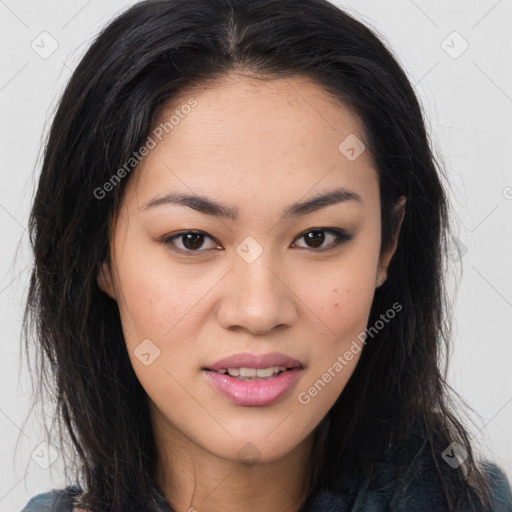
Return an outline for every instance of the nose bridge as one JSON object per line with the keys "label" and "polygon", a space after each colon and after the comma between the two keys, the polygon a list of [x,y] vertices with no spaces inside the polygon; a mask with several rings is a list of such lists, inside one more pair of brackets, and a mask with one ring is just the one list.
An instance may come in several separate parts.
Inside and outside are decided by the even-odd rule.
{"label": "nose bridge", "polygon": [[235,278],[239,285],[237,292],[249,302],[254,302],[254,306],[259,307],[263,306],[266,301],[274,301],[277,299],[276,294],[280,293],[278,289],[279,273],[278,267],[275,260],[270,262],[268,257],[262,255],[253,262],[249,263],[240,258],[235,262],[233,270],[236,274]]}
{"label": "nose bridge", "polygon": [[229,283],[225,289],[218,312],[219,322],[226,328],[237,326],[248,329],[253,332],[263,332],[271,330],[275,326],[292,323],[296,315],[296,307],[290,290],[282,281],[279,270],[281,263],[272,255],[270,250],[261,251],[255,258],[255,246],[251,247],[249,242],[249,254],[252,250],[252,255],[249,259],[243,250],[248,248],[242,243],[238,248],[234,260]]}

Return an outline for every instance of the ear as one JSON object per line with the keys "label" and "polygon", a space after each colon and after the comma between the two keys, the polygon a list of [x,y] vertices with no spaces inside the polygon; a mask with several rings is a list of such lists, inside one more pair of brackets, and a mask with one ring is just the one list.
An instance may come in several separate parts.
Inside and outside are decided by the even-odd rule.
{"label": "ear", "polygon": [[396,250],[398,243],[398,238],[403,219],[405,215],[405,209],[406,197],[402,195],[397,201],[394,207],[393,206],[394,214],[398,217],[392,243],[388,249],[380,255],[379,266],[377,274],[376,287],[380,287],[385,281],[387,277],[387,269]]}
{"label": "ear", "polygon": [[105,293],[115,300],[116,299],[115,290],[113,285],[112,274],[109,266],[107,262],[103,262],[103,263],[97,274],[97,283],[100,289]]}

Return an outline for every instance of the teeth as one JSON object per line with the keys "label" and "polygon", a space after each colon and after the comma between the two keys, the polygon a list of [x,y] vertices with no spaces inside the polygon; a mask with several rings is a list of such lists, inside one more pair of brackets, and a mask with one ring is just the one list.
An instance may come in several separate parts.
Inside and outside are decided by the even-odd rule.
{"label": "teeth", "polygon": [[241,377],[256,377],[257,375],[257,370],[253,368],[245,368],[243,367],[239,369],[239,373]]}
{"label": "teeth", "polygon": [[286,371],[288,368],[283,366],[279,367],[274,366],[260,369],[241,367],[242,368],[232,368],[224,369],[217,371],[220,373],[227,373],[231,376],[236,377],[252,377],[267,378],[272,376],[280,371]]}
{"label": "teeth", "polygon": [[268,368],[255,370],[256,376],[259,377],[271,377],[278,369],[275,367],[270,367]]}

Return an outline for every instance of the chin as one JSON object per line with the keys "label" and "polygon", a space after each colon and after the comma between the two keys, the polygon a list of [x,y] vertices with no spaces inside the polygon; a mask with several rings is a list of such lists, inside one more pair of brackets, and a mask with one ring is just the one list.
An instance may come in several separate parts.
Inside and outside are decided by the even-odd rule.
{"label": "chin", "polygon": [[281,432],[281,435],[275,434],[266,437],[262,434],[261,429],[255,429],[259,431],[245,431],[244,435],[236,436],[232,438],[228,438],[224,435],[222,440],[215,440],[209,439],[208,446],[205,446],[210,452],[219,457],[224,459],[249,465],[273,462],[282,458],[291,452],[301,443],[302,439],[298,438],[294,440],[293,436],[286,432]]}

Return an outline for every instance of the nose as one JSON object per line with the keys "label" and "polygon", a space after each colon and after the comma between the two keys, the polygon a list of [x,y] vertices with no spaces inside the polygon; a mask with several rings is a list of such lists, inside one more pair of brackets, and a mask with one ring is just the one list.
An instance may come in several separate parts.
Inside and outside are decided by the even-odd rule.
{"label": "nose", "polygon": [[223,293],[217,309],[217,320],[223,328],[244,330],[254,334],[264,334],[276,328],[293,325],[298,316],[298,309],[291,285],[278,274],[276,263],[265,257],[265,251],[255,261],[248,263],[236,254],[232,270],[223,281]]}

